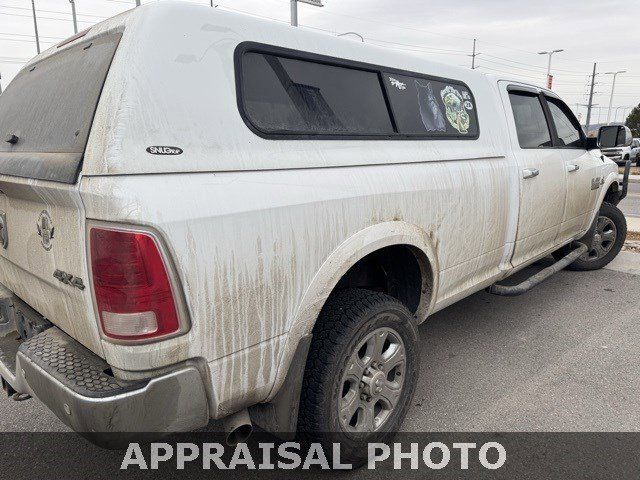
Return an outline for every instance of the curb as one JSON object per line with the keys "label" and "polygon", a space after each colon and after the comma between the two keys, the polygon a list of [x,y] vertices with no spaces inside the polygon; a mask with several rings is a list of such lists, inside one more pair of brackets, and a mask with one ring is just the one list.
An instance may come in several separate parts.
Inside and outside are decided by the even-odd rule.
{"label": "curb", "polygon": [[626,216],[627,224],[627,231],[629,232],[640,233],[640,218],[636,217],[632,217]]}

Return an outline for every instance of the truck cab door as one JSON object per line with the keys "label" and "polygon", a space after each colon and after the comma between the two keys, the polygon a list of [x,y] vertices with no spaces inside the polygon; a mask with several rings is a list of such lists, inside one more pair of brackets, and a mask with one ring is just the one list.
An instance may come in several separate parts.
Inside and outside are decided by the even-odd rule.
{"label": "truck cab door", "polygon": [[580,124],[566,104],[556,97],[545,94],[545,98],[552,120],[552,131],[554,138],[554,148],[562,159],[567,173],[567,188],[566,203],[562,222],[558,236],[557,243],[563,243],[588,230],[590,221],[603,183],[602,173],[603,163],[599,155],[586,150],[585,142],[586,138]]}
{"label": "truck cab door", "polygon": [[559,230],[564,217],[567,175],[565,164],[558,150],[554,149],[550,118],[544,99],[540,92],[533,88],[501,82],[501,91],[506,114],[512,153],[518,168],[520,188],[518,221],[513,255],[511,262],[514,268],[553,249],[556,244]]}

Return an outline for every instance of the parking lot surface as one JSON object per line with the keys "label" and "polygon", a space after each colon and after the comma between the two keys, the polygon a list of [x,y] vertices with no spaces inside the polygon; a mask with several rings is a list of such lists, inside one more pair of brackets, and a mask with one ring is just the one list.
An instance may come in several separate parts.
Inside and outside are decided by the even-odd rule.
{"label": "parking lot surface", "polygon": [[[640,277],[623,272],[606,269],[593,272],[561,272],[527,294],[514,298],[496,297],[480,292],[436,314],[419,328],[423,347],[421,374],[414,401],[403,428],[409,431],[640,431],[640,300]],[[0,404],[0,431],[60,431],[68,429],[36,399],[19,403],[5,398]],[[627,260],[618,263],[624,271]]]}
{"label": "parking lot surface", "polygon": [[619,207],[627,217],[633,217],[640,218],[640,183],[629,183],[628,194],[626,198],[620,203]]}

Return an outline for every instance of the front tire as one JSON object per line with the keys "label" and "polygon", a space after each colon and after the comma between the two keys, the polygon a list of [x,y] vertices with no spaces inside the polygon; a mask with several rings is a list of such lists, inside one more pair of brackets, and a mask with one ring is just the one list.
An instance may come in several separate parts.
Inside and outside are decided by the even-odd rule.
{"label": "front tire", "polygon": [[415,389],[419,370],[418,335],[413,315],[397,300],[385,294],[362,289],[348,289],[332,294],[323,308],[313,332],[313,339],[307,359],[301,396],[298,426],[301,435],[306,441],[329,443],[338,441],[341,445],[341,457],[355,464],[366,461],[366,442],[387,442],[400,427],[410,405]]}
{"label": "front tire", "polygon": [[[597,223],[592,249],[566,268],[569,270],[578,271],[587,271],[601,269],[613,260],[621,250],[627,235],[627,228],[626,219],[623,213],[615,206],[605,201],[602,205],[598,214]],[[565,247],[554,253],[554,257],[558,260],[568,253],[568,249]]]}

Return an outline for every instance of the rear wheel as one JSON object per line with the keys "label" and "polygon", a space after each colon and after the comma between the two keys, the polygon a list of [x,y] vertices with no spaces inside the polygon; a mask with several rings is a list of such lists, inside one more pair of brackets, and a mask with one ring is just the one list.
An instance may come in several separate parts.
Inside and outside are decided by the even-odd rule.
{"label": "rear wheel", "polygon": [[315,329],[307,361],[302,390],[298,426],[302,437],[308,441],[341,442],[341,456],[355,464],[366,460],[366,442],[387,442],[401,424],[410,405],[417,379],[419,358],[417,350],[418,337],[413,315],[397,300],[385,294],[361,289],[349,289],[333,294],[324,306]]}
{"label": "rear wheel", "polygon": [[[579,271],[596,270],[602,268],[612,261],[618,254],[622,248],[626,238],[627,230],[626,220],[623,213],[615,206],[606,202],[602,204],[598,215],[596,229],[591,250],[580,257],[573,263],[566,268],[570,270]],[[569,251],[569,247],[565,247],[554,253],[554,258],[559,259],[566,255]]]}

